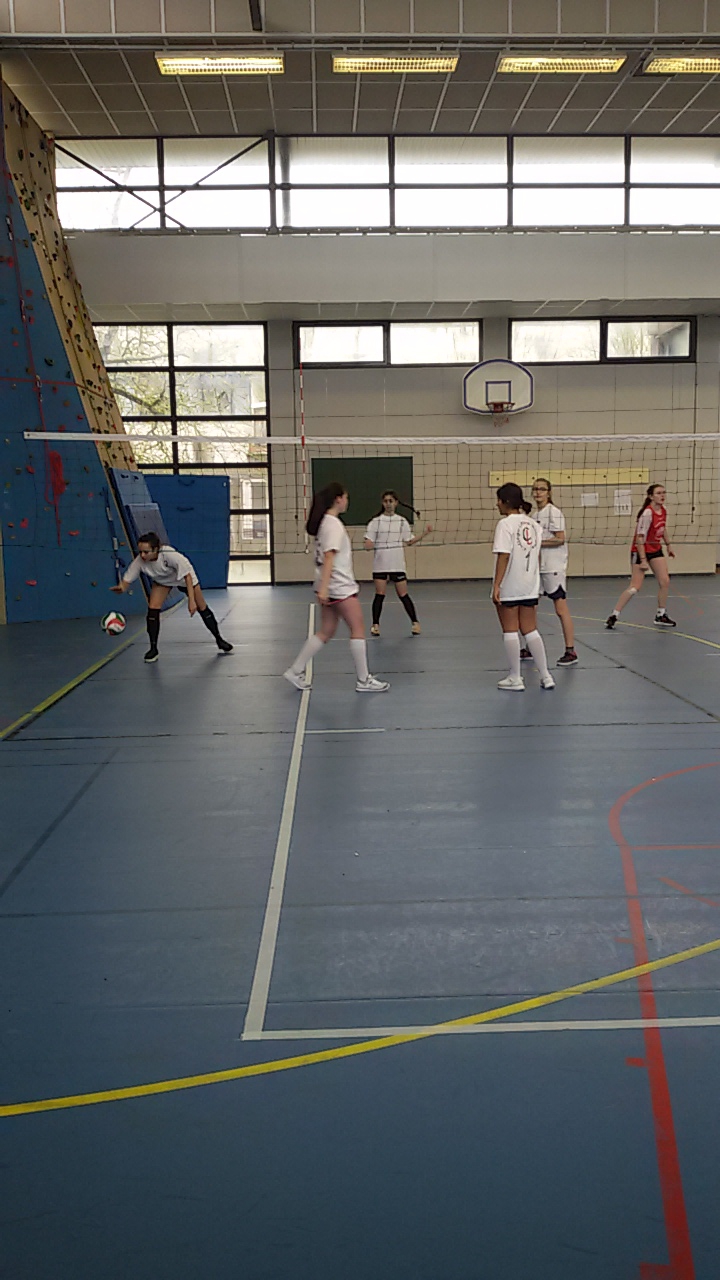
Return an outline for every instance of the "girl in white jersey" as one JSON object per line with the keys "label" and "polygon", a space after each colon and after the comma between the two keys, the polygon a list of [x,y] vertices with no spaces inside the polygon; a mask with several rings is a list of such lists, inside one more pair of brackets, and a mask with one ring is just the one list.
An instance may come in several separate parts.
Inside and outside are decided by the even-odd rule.
{"label": "girl in white jersey", "polygon": [[666,530],[667,513],[664,504],[666,496],[665,486],[652,483],[648,488],[643,506],[638,514],[635,533],[631,549],[631,583],[619,597],[615,608],[606,621],[606,629],[613,629],[624,607],[642,586],[646,571],[651,569],[658,583],[657,609],[653,624],[659,627],[673,628],[677,625],[668,615],[665,607],[669,589],[669,572],[663,556],[662,543],[666,544],[669,557],[675,558]]}
{"label": "girl in white jersey", "polygon": [[404,547],[418,544],[427,534],[432,532],[432,526],[428,524],[422,534],[414,536],[407,520],[396,513],[400,500],[394,491],[388,490],[382,494],[382,510],[367,526],[364,542],[366,550],[374,550],[373,565],[373,578],[375,594],[372,604],[372,618],[371,635],[380,636],[380,621],[388,580],[394,584],[398,597],[411,621],[411,635],[420,635],[421,630],[414,604],[408,592]]}
{"label": "girl in white jersey", "polygon": [[524,500],[521,488],[516,483],[508,482],[497,489],[497,507],[502,517],[496,527],[493,548],[496,558],[492,595],[503,632],[504,645],[510,668],[508,676],[498,682],[498,688],[510,691],[523,691],[525,687],[520,671],[521,633],[540,673],[542,689],[554,689],[555,683],[548,669],[544,644],[536,625],[537,607],[540,589],[540,571],[539,566],[542,532],[538,523],[530,518],[531,505]]}
{"label": "girl in white jersey", "polygon": [[334,635],[341,617],[350,630],[350,647],[356,671],[356,692],[385,692],[390,686],[369,673],[362,611],[358,597],[359,588],[353,572],[351,543],[346,529],[338,517],[348,508],[348,495],[341,484],[334,482],[314,496],[312,508],[306,526],[307,532],[315,538],[315,590],[321,609],[321,622],[319,630],[305,642],[293,663],[284,673],[284,677],[299,690],[311,688],[305,676],[306,665]]}
{"label": "girl in white jersey", "polygon": [[[568,553],[565,518],[561,510],[553,504],[551,482],[544,478],[539,478],[534,481],[531,492],[537,507],[535,518],[543,529],[540,560],[541,592],[552,601],[561,624],[566,651],[557,661],[557,666],[568,666],[577,664],[578,658],[574,646],[574,627],[567,601],[567,573]],[[520,657],[529,659],[531,655],[528,649],[523,649]]]}
{"label": "girl in white jersey", "polygon": [[145,662],[154,664],[159,658],[158,645],[161,609],[170,591],[175,587],[187,596],[190,616],[197,612],[215,640],[219,650],[224,653],[232,651],[233,645],[221,637],[215,615],[206,603],[195,570],[187,558],[170,546],[162,544],[156,533],[152,532],[141,536],[138,540],[138,554],[125,572],[119,584],[110,589],[119,594],[125,593],[142,572],[150,577],[153,583],[148,604],[147,625],[150,647],[145,656]]}

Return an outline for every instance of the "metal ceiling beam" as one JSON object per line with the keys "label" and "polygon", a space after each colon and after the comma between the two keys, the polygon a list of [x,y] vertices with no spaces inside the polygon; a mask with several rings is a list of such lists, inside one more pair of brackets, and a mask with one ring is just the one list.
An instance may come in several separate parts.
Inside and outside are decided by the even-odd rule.
{"label": "metal ceiling beam", "polygon": [[263,32],[263,23],[260,5],[260,0],[249,0],[249,7],[252,30],[255,32]]}

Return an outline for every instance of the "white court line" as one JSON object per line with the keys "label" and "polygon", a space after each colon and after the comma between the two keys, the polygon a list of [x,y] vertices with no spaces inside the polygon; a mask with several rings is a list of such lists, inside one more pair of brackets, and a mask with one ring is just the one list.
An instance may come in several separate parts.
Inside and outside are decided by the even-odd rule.
{"label": "white court line", "polygon": [[347,729],[326,729],[306,731],[306,736],[324,734],[342,734],[365,733],[383,733],[387,730],[383,728],[351,728]]}
{"label": "white court line", "polygon": [[[276,948],[295,809],[310,693],[310,688],[302,691],[289,767],[265,913],[253,980],[242,1034],[242,1038],[259,1038],[264,1024]],[[315,603],[309,606],[308,639],[314,632]],[[312,660],[306,665],[306,679],[312,680]]]}
{"label": "white court line", "polygon": [[297,1030],[266,1030],[245,1039],[272,1040],[315,1040],[374,1039],[388,1036],[422,1034],[432,1031],[439,1035],[496,1034],[577,1031],[643,1030],[647,1028],[671,1029],[676,1028],[720,1027],[720,1016],[677,1018],[564,1021],[503,1022],[464,1026],[413,1025],[352,1028],[332,1028]]}

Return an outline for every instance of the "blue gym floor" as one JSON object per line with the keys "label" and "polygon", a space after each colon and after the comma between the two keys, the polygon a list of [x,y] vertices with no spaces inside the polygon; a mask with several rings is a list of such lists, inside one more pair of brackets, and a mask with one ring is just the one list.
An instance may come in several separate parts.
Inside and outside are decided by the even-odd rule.
{"label": "blue gym floor", "polygon": [[[580,662],[545,693],[530,663],[523,695],[498,692],[504,651],[486,583],[421,583],[412,587],[424,633],[416,639],[396,598],[387,596],[380,639],[370,641],[371,670],[393,682],[389,694],[358,696],[344,634],[316,658],[312,694],[298,694],[280,676],[307,634],[311,593],[301,586],[207,593],[235,652],[220,658],[207,631],[182,608],[163,618],[159,664],[143,665],[144,633],[37,718],[13,724],[117,646],[88,621],[0,630],[4,686],[0,701],[0,848],[0,943],[3,1280],[716,1280],[720,1272],[720,1122],[716,1099],[720,1054],[720,596],[715,578],[673,579],[669,607],[678,631],[657,632],[649,583],[612,634],[602,624],[622,584],[602,579],[571,584]],[[563,644],[551,604],[538,611],[553,670]]]}

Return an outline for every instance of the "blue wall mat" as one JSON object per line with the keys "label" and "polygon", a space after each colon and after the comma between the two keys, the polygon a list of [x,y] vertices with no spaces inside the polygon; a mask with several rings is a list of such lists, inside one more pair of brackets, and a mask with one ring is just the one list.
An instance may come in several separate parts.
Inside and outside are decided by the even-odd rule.
{"label": "blue wall mat", "polygon": [[[18,201],[8,199],[8,186],[0,183],[0,519],[2,526],[0,550],[4,565],[6,610],[8,623],[101,615],[113,604],[108,592],[122,568],[124,530],[67,360],[64,346]],[[24,431],[88,431],[88,445],[24,440]],[[128,613],[144,610],[144,600],[129,600]]]}
{"label": "blue wall mat", "polygon": [[226,476],[196,476],[185,474],[181,475],[146,475],[147,484],[153,500],[159,504],[166,526],[170,543],[190,559],[204,588],[226,588],[228,575],[230,523],[230,482]]}

